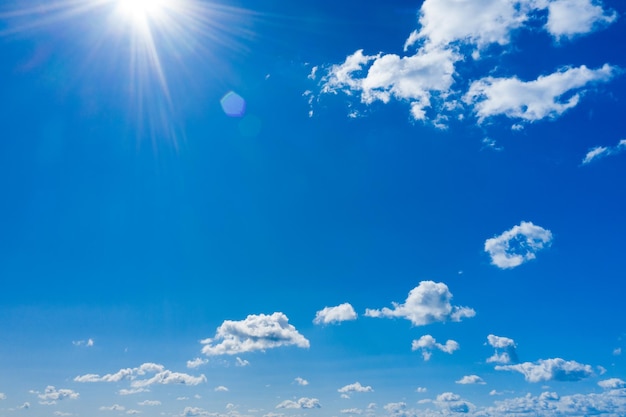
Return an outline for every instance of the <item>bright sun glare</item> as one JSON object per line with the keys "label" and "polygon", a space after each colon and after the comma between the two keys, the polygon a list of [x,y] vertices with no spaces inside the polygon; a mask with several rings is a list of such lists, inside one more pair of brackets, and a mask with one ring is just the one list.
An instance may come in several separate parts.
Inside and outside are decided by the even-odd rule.
{"label": "bright sun glare", "polygon": [[153,18],[159,18],[164,13],[167,6],[167,0],[118,0],[118,6],[121,13],[136,22],[145,22],[146,19]]}

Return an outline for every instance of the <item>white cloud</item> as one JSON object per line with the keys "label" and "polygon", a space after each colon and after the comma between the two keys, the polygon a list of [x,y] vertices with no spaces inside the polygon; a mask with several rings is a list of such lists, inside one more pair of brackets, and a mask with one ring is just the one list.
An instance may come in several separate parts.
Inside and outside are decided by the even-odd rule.
{"label": "white cloud", "polygon": [[181,417],[201,417],[210,416],[214,417],[216,413],[211,413],[201,408],[197,407],[185,407],[182,413],[181,412]]}
{"label": "white cloud", "polygon": [[94,340],[90,338],[87,340],[72,341],[72,344],[76,346],[82,346],[89,347],[93,347],[95,342],[94,341]]}
{"label": "white cloud", "polygon": [[321,406],[318,399],[312,398],[303,397],[295,401],[290,400],[286,400],[282,402],[275,407],[278,409],[282,408],[291,409],[306,409],[321,408]]}
{"label": "white cloud", "polygon": [[6,395],[6,394],[0,392],[0,400],[5,400],[7,398]]}
{"label": "white cloud", "polygon": [[500,235],[486,240],[484,246],[484,250],[490,254],[492,264],[502,269],[513,268],[518,266],[525,262],[536,258],[535,253],[550,245],[553,237],[551,231],[535,225],[531,222],[522,221],[520,224],[515,226],[511,229],[504,232]]}
{"label": "white cloud", "polygon": [[[124,368],[113,374],[108,374],[101,376],[97,374],[90,374],[74,377],[74,382],[118,382],[124,380],[131,380],[131,390],[120,390],[120,395],[127,395],[145,391],[146,387],[155,384],[174,384],[197,385],[206,381],[205,375],[195,376],[189,375],[184,373],[174,372],[165,369],[163,365],[152,363],[145,363],[136,368]],[[146,379],[138,379],[138,377],[142,377],[152,373],[154,375]]]}
{"label": "white cloud", "polygon": [[617,348],[615,348],[612,353],[614,356],[618,356],[621,355],[622,351],[623,350],[619,347]]}
{"label": "white cloud", "polygon": [[136,404],[143,406],[157,406],[161,405],[161,401],[155,400],[145,400]]}
{"label": "white cloud", "polygon": [[150,390],[146,388],[132,388],[128,389],[119,389],[118,394],[122,396],[131,395],[137,394],[145,392],[149,392]]}
{"label": "white cloud", "polygon": [[126,411],[126,414],[133,415],[137,414],[141,414],[142,412],[138,410],[132,409],[130,409]]}
{"label": "white cloud", "polygon": [[296,377],[294,381],[299,385],[304,386],[308,385],[310,383],[307,380],[300,377]]}
{"label": "white cloud", "polygon": [[625,388],[626,386],[626,382],[618,378],[612,378],[604,380],[598,382],[599,386],[605,389],[614,389]]}
{"label": "white cloud", "polygon": [[355,415],[353,414],[359,415],[363,413],[363,410],[356,408],[352,408],[348,409],[344,409],[340,410],[340,413],[343,414],[350,414]]}
{"label": "white cloud", "polygon": [[70,389],[57,389],[53,386],[49,385],[45,389],[43,393],[36,391],[31,391],[31,393],[36,394],[40,400],[40,404],[49,405],[56,404],[56,401],[67,399],[75,400],[79,398],[79,393],[76,392]]}
{"label": "white cloud", "polygon": [[56,411],[52,414],[56,416],[63,417],[71,416],[73,415],[72,413],[57,411]]}
{"label": "white cloud", "polygon": [[452,298],[452,294],[445,283],[436,283],[432,281],[422,281],[418,286],[411,290],[404,304],[393,303],[393,309],[388,308],[378,309],[366,309],[365,315],[371,317],[381,317],[392,318],[397,317],[409,319],[416,326],[422,326],[436,322],[455,321],[459,321],[463,318],[468,317],[472,317],[476,314],[473,309],[466,307],[452,306],[450,302]]}
{"label": "white cloud", "polygon": [[455,383],[464,385],[467,384],[478,384],[482,385],[486,384],[484,380],[480,377],[476,375],[468,375],[463,377],[459,380],[455,381]]}
{"label": "white cloud", "polygon": [[607,25],[615,21],[617,17],[616,12],[608,13],[598,4],[591,0],[552,0],[548,6],[548,19],[545,26],[547,31],[556,38],[571,38],[575,36],[588,33],[599,27]]}
{"label": "white cloud", "polygon": [[465,103],[472,105],[479,123],[490,117],[501,115],[530,122],[546,118],[553,118],[576,106],[585,87],[598,82],[606,82],[612,79],[616,72],[616,68],[607,64],[597,69],[589,69],[585,65],[575,68],[567,67],[551,74],[539,77],[535,80],[529,81],[522,81],[516,77],[506,78],[497,78],[489,76],[473,82],[463,98]]}
{"label": "white cloud", "polygon": [[124,368],[113,374],[106,374],[102,376],[95,374],[87,374],[73,378],[75,382],[118,382],[124,380],[130,380],[134,379],[138,376],[142,376],[148,373],[160,372],[164,370],[164,366],[159,364],[151,363],[145,363],[135,368]]}
{"label": "white cloud", "polygon": [[215,393],[216,392],[227,392],[230,390],[227,387],[223,386],[218,386],[214,388]]}
{"label": "white cloud", "polygon": [[99,407],[99,410],[102,411],[124,411],[125,409],[125,407],[121,405],[117,404],[115,404],[111,406],[103,406]]}
{"label": "white cloud", "polygon": [[600,146],[595,147],[589,150],[583,159],[582,165],[586,165],[598,159],[603,158],[609,156],[618,154],[626,150],[626,139],[621,139],[617,145],[612,147]]}
{"label": "white cloud", "polygon": [[460,348],[459,344],[453,340],[447,340],[445,344],[437,343],[435,338],[430,335],[425,335],[416,340],[412,340],[412,351],[421,350],[424,360],[428,361],[430,358],[434,349],[437,349],[443,352],[451,354]]}
{"label": "white cloud", "polygon": [[338,389],[337,391],[341,393],[360,392],[360,393],[365,392],[373,392],[373,388],[370,386],[364,386],[360,384],[361,383],[357,381],[357,382],[350,384],[344,386]]}
{"label": "white cloud", "polygon": [[[516,349],[516,345],[513,339],[505,337],[497,336],[491,334],[487,336],[489,345],[496,349],[495,350],[494,354],[485,361],[488,363],[498,363],[505,364],[518,361]],[[500,350],[504,349],[504,351]]]}
{"label": "white cloud", "polygon": [[427,388],[423,387],[418,387],[416,390],[416,392],[420,393],[424,393],[427,392]]}
{"label": "white cloud", "polygon": [[295,346],[307,349],[310,345],[308,340],[298,332],[294,326],[289,324],[287,316],[279,311],[269,315],[249,315],[246,319],[239,321],[226,320],[217,330],[215,337],[200,341],[204,346],[201,351],[208,356],[225,354],[230,355],[285,346]]}
{"label": "white cloud", "polygon": [[205,375],[195,376],[183,373],[164,370],[147,379],[135,380],[131,381],[131,387],[138,388],[147,387],[154,384],[161,384],[166,385],[173,384],[192,385],[192,386],[200,384],[207,381]]}
{"label": "white cloud", "polygon": [[208,359],[199,358],[195,358],[195,359],[187,361],[186,366],[187,364],[187,368],[194,369],[206,364],[209,362]]}
{"label": "white cloud", "polygon": [[581,364],[575,361],[566,361],[560,358],[540,360],[534,363],[528,362],[512,365],[499,365],[494,368],[497,370],[514,371],[523,374],[526,381],[534,383],[544,381],[577,381],[589,377],[593,375],[593,371],[590,365]]}
{"label": "white cloud", "polygon": [[330,324],[339,323],[343,321],[355,320],[357,319],[357,315],[354,309],[350,303],[344,303],[334,307],[326,307],[316,313],[316,316],[312,323],[319,324]]}
{"label": "white cloud", "polygon": [[236,357],[236,361],[235,365],[240,367],[244,367],[250,365],[250,362],[247,360],[242,359],[238,357]]}

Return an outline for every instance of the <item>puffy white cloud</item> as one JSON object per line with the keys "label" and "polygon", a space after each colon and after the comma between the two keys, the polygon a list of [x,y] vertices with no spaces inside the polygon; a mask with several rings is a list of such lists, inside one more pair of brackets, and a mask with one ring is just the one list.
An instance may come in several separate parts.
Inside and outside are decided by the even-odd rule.
{"label": "puffy white cloud", "polygon": [[338,392],[342,393],[359,392],[373,392],[373,388],[370,386],[364,386],[360,384],[361,383],[357,381],[357,382],[350,384],[344,386],[338,389]]}
{"label": "puffy white cloud", "polygon": [[207,381],[205,375],[193,376],[185,373],[175,372],[164,370],[147,379],[139,379],[131,381],[131,386],[135,388],[140,388],[147,387],[154,384],[158,384],[167,385],[172,384],[193,385],[197,385]]}
{"label": "puffy white cloud", "polygon": [[604,380],[598,382],[599,386],[605,389],[612,389],[625,388],[626,386],[626,382],[618,378],[612,378]]}
{"label": "puffy white cloud", "polygon": [[479,384],[483,385],[486,384],[484,380],[480,377],[476,375],[466,375],[468,376],[464,376],[459,380],[455,381],[455,383],[460,384],[466,385],[467,384]]}
{"label": "puffy white cloud", "polygon": [[215,393],[216,392],[227,392],[230,390],[227,387],[223,386],[218,386],[214,388]]}
{"label": "puffy white cloud", "polygon": [[511,229],[504,232],[500,235],[486,240],[484,246],[484,250],[490,255],[492,264],[502,269],[514,268],[525,262],[536,258],[535,253],[547,247],[551,244],[553,237],[551,231],[535,225],[531,222],[522,221],[520,224],[515,226]]}
{"label": "puffy white cloud", "polygon": [[275,407],[278,409],[282,408],[291,409],[306,409],[321,408],[321,406],[318,399],[312,398],[303,397],[295,401],[290,400],[286,400],[282,402]]}
{"label": "puffy white cloud", "polygon": [[294,381],[299,385],[304,386],[308,385],[310,383],[307,380],[300,377],[296,377]]}
{"label": "puffy white cloud", "polygon": [[403,318],[410,320],[414,326],[422,326],[436,322],[455,321],[459,321],[463,318],[472,317],[476,314],[473,309],[467,307],[451,306],[452,293],[449,290],[446,284],[429,281],[421,281],[418,286],[411,290],[404,304],[397,303],[393,302],[393,309],[388,308],[376,309],[366,309],[365,315],[370,317]]}
{"label": "puffy white cloud", "polygon": [[495,350],[494,354],[486,360],[489,363],[498,363],[505,364],[518,361],[516,349],[516,345],[513,339],[505,337],[497,336],[491,334],[487,336],[489,345],[496,349]]}
{"label": "puffy white cloud", "polygon": [[307,349],[310,345],[308,340],[298,332],[294,326],[289,324],[287,316],[279,311],[269,315],[249,315],[246,319],[239,321],[226,320],[217,330],[215,337],[200,341],[205,345],[202,349],[203,353],[209,356],[216,355],[231,355],[260,350],[263,351],[267,349],[285,346],[295,346]]}
{"label": "puffy white cloud", "polygon": [[339,323],[343,321],[356,320],[357,318],[357,314],[351,304],[347,303],[344,303],[334,307],[326,307],[316,313],[316,318],[312,321],[316,324],[330,324]]}
{"label": "puffy white cloud", "polygon": [[432,355],[432,350],[437,349],[443,352],[451,354],[460,348],[459,344],[453,340],[447,340],[445,344],[437,343],[436,339],[430,335],[425,335],[416,340],[412,340],[412,351],[421,350],[424,360],[428,361]]}
{"label": "puffy white cloud", "polygon": [[[118,382],[124,380],[131,380],[131,390],[121,390],[119,395],[127,395],[145,391],[146,387],[155,384],[174,384],[197,385],[206,381],[205,375],[194,376],[183,373],[175,372],[165,369],[163,365],[152,363],[145,363],[140,366],[135,368],[124,368],[113,374],[108,374],[101,376],[97,374],[88,374],[75,377],[73,381],[86,383],[89,382]],[[149,374],[153,374],[150,378],[138,379],[138,377],[143,377]]]}
{"label": "puffy white cloud", "polygon": [[67,399],[75,400],[79,398],[80,394],[70,389],[58,389],[53,386],[49,385],[45,389],[43,393],[36,391],[31,391],[31,393],[36,394],[40,400],[40,404],[49,405],[56,404],[56,401]]}
{"label": "puffy white cloud", "polygon": [[142,376],[149,373],[160,372],[165,369],[163,365],[152,363],[145,363],[135,368],[124,368],[113,374],[106,374],[101,376],[97,374],[87,374],[75,377],[73,381],[80,382],[118,382],[126,379],[130,380],[134,379],[138,376]]}
{"label": "puffy white cloud", "polygon": [[585,156],[582,161],[582,165],[586,165],[598,159],[617,154],[623,152],[626,148],[626,139],[621,139],[617,145],[612,147],[600,146],[595,147],[589,150]]}
{"label": "puffy white cloud", "polygon": [[474,112],[478,118],[479,123],[490,117],[501,115],[530,122],[546,118],[553,118],[562,114],[577,105],[584,87],[601,82],[606,82],[612,79],[616,72],[616,68],[606,64],[597,69],[589,69],[585,65],[575,68],[567,67],[551,74],[539,77],[535,80],[529,81],[523,81],[516,77],[504,78],[498,78],[489,76],[473,82],[463,99],[465,103],[472,105]]}
{"label": "puffy white cloud", "polygon": [[186,366],[191,369],[197,368],[208,363],[208,359],[204,358],[195,358],[195,359],[187,361]]}
{"label": "puffy white cloud", "polygon": [[591,32],[596,28],[607,25],[616,20],[617,16],[615,12],[606,13],[602,6],[591,0],[551,0],[548,5],[548,19],[545,26],[547,31],[557,39],[562,37],[571,38],[575,36]]}
{"label": "puffy white cloud", "polygon": [[102,411],[124,411],[125,409],[125,407],[121,405],[117,404],[115,404],[111,406],[103,406],[99,407],[99,410]]}
{"label": "puffy white cloud", "polygon": [[530,382],[553,381],[551,380],[562,381],[578,381],[589,377],[593,375],[593,371],[590,365],[581,364],[575,361],[566,361],[560,358],[540,360],[536,362],[527,362],[511,365],[499,365],[494,368],[497,370],[514,371],[523,374],[526,381]]}

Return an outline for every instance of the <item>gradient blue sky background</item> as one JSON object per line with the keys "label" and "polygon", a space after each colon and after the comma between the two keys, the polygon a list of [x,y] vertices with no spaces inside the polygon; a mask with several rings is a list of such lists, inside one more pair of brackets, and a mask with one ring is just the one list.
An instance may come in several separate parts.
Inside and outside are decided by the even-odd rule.
{"label": "gradient blue sky background", "polygon": [[77,416],[121,415],[172,416],[549,416],[626,415],[625,311],[626,157],[625,4],[619,0],[535,0],[317,1],[313,2],[166,0],[131,9],[123,0],[57,0],[44,2],[4,1],[0,10],[0,278],[0,416]]}

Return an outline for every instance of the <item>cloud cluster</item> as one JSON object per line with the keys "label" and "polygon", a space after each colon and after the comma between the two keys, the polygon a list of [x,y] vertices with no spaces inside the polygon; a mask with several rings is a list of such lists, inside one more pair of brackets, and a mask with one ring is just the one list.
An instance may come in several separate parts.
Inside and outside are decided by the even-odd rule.
{"label": "cloud cluster", "polygon": [[315,319],[312,321],[316,324],[335,324],[344,321],[357,320],[357,315],[354,309],[350,303],[344,303],[334,307],[326,307],[316,313]]}
{"label": "cloud cluster", "polygon": [[425,335],[416,340],[412,341],[412,351],[421,350],[423,358],[426,361],[430,360],[433,350],[439,350],[446,353],[451,354],[460,348],[460,346],[456,341],[452,340],[447,340],[445,344],[438,343],[434,337],[430,335]]}
{"label": "cloud cluster", "polygon": [[437,322],[456,321],[475,316],[475,311],[468,307],[461,307],[451,305],[452,294],[449,290],[446,284],[429,281],[421,281],[419,285],[410,291],[405,303],[402,304],[394,302],[392,309],[386,307],[381,309],[366,309],[365,315],[369,317],[384,318],[404,318],[411,321],[414,326],[422,326]]}
{"label": "cloud cluster", "polygon": [[605,157],[618,154],[626,150],[626,139],[621,139],[617,145],[612,147],[602,146],[597,146],[589,150],[583,159],[581,164],[586,165],[592,162]]}
{"label": "cloud cluster", "polygon": [[285,409],[308,409],[321,408],[319,400],[315,398],[302,397],[295,401],[291,400],[286,400],[278,404],[276,407],[278,409],[284,408]]}
{"label": "cloud cluster", "polygon": [[58,389],[51,385],[50,385],[45,388],[43,393],[36,391],[31,391],[31,393],[36,394],[40,400],[39,403],[45,405],[54,405],[58,401],[66,399],[74,400],[78,399],[80,395],[76,392],[70,389]]}
{"label": "cloud cluster", "polygon": [[531,222],[522,221],[521,223],[495,237],[487,239],[484,244],[484,249],[490,256],[492,264],[502,269],[507,269],[514,268],[530,260],[535,259],[537,252],[547,247],[549,247],[553,239],[551,231],[535,225]]}
{"label": "cloud cluster", "polygon": [[489,363],[494,363],[507,364],[513,362],[518,362],[518,358],[516,350],[516,345],[513,339],[512,339],[491,334],[487,336],[488,344],[494,348],[495,350],[494,354],[486,360]]}
{"label": "cloud cluster", "polygon": [[[608,82],[616,74],[616,68],[607,64],[597,69],[588,69],[585,65],[575,68],[567,67],[529,81],[523,81],[514,76],[501,77],[485,76],[474,81],[466,92],[456,80],[464,78],[464,74],[459,74],[459,63],[470,59],[479,60],[483,52],[493,45],[505,46],[510,43],[514,33],[525,27],[536,27],[538,22],[543,22],[543,29],[557,40],[579,36],[606,26],[616,19],[616,13],[607,11],[593,0],[424,0],[419,12],[419,27],[410,34],[404,45],[405,56],[380,53],[368,56],[360,49],[346,57],[345,62],[328,67],[320,79],[322,93],[344,93],[358,98],[365,105],[378,101],[388,104],[392,99],[408,102],[412,119],[432,122],[436,127],[445,127],[450,115],[460,116],[459,111],[465,103],[481,124],[487,118],[500,115],[525,122],[557,117],[578,104],[581,94],[595,83]],[[314,67],[309,78],[318,78],[319,67]]]}
{"label": "cloud cluster", "polygon": [[591,366],[579,363],[575,361],[566,361],[560,358],[540,360],[536,362],[527,362],[511,365],[498,365],[494,368],[498,370],[519,372],[523,375],[526,381],[535,383],[546,381],[578,381],[589,377],[594,374]]}
{"label": "cloud cluster", "polygon": [[361,385],[361,383],[357,381],[357,382],[350,384],[344,386],[338,389],[337,391],[341,393],[351,393],[356,392],[360,393],[367,392],[373,392],[373,388],[370,386],[365,386]]}
{"label": "cloud cluster", "polygon": [[288,319],[286,315],[280,312],[276,312],[270,315],[249,315],[246,319],[239,321],[226,320],[218,328],[215,336],[201,341],[204,346],[201,352],[208,356],[219,355],[231,355],[286,346],[295,346],[307,349],[310,345],[308,340],[298,332],[294,326],[288,323]]}
{"label": "cloud cluster", "polygon": [[[193,376],[185,373],[175,372],[166,369],[163,365],[152,363],[145,363],[140,366],[135,368],[124,368],[115,373],[101,376],[97,374],[87,374],[75,377],[73,381],[82,383],[105,382],[118,382],[124,380],[131,380],[131,390],[121,391],[120,394],[131,394],[141,392],[151,385],[157,384],[161,384],[165,385],[170,384],[197,385],[201,383],[206,382],[206,378],[203,374],[199,376]],[[151,374],[154,374],[150,377],[145,377]]]}

